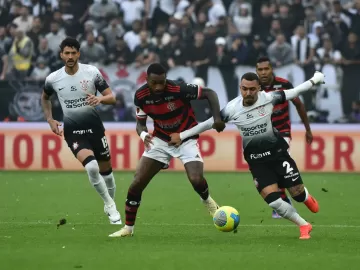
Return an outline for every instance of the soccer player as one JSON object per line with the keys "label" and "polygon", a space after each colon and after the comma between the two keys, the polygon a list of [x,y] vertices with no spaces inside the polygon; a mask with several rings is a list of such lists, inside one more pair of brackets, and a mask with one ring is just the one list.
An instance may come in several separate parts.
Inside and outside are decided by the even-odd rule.
{"label": "soccer player", "polygon": [[[94,66],[77,63],[80,56],[80,43],[75,39],[67,37],[60,45],[60,55],[65,64],[64,67],[50,74],[46,79],[41,101],[44,113],[52,131],[59,136],[63,135],[69,147],[75,156],[84,166],[89,178],[90,182],[103,200],[104,202],[104,211],[108,216],[111,224],[121,224],[121,218],[114,201],[115,191],[116,187],[111,165],[109,147],[106,139],[104,126],[95,107],[100,104],[115,104],[116,101],[111,90],[98,69]],[[52,108],[50,98],[54,93],[56,93],[62,107],[64,118],[64,130],[60,129],[61,124],[52,118]],[[101,96],[95,96],[97,91],[101,93]]]}
{"label": "soccer player", "polygon": [[[274,210],[282,217],[294,222],[300,229],[300,239],[309,239],[312,225],[306,221],[298,214],[293,206],[281,199],[279,188],[286,188],[294,200],[298,202],[303,202],[313,214],[319,212],[319,206],[314,197],[310,195],[304,185],[299,171],[295,162],[290,156],[288,152],[289,145],[285,140],[273,126],[271,116],[273,112],[274,106],[295,98],[302,92],[309,90],[314,85],[323,83],[324,79],[324,75],[317,71],[311,79],[292,89],[285,91],[274,91],[267,93],[261,90],[258,77],[255,73],[247,73],[242,76],[240,85],[241,95],[228,103],[225,108],[221,111],[223,121],[232,123],[236,125],[243,139],[244,156],[248,164],[258,191],[262,197],[269,205]],[[170,143],[177,145],[188,138],[194,136],[211,128],[213,124],[212,118],[190,129],[180,133],[172,134]]]}
{"label": "soccer player", "polygon": [[[208,185],[203,175],[203,160],[197,143],[198,135],[191,136],[182,142],[179,147],[169,146],[170,134],[176,132],[181,132],[197,125],[190,101],[197,99],[207,99],[211,108],[214,118],[213,124],[215,129],[220,132],[225,128],[225,124],[221,121],[219,100],[216,93],[212,90],[192,84],[179,83],[166,78],[166,70],[159,63],[154,63],[147,68],[147,83],[138,89],[135,94],[134,101],[137,111],[137,122],[136,131],[145,144],[145,150],[138,164],[133,181],[129,188],[125,205],[125,209],[126,225],[120,230],[108,236],[111,237],[121,237],[133,235],[136,216],[141,201],[142,193],[153,177],[162,169],[167,168],[170,161],[173,157],[180,159],[184,165],[188,178],[194,189],[200,196],[203,203],[212,216],[218,208],[217,203],[210,197]],[[146,124],[146,120],[149,115],[154,121],[154,133],[149,134]],[[170,192],[176,192],[175,189]]]}
{"label": "soccer player", "polygon": [[[256,72],[259,78],[262,91],[269,92],[279,90],[283,91],[294,88],[292,84],[287,80],[280,77],[276,77],[273,72],[273,69],[270,61],[268,57],[262,57],[258,59],[256,66]],[[276,105],[274,108],[272,116],[272,123],[275,128],[279,131],[279,133],[285,140],[289,145],[290,149],[291,133],[291,124],[289,116],[289,102],[287,101],[283,103]],[[307,143],[311,145],[313,138],[309,122],[306,111],[304,105],[298,97],[295,98],[290,101],[294,104],[306,130],[305,137]],[[281,196],[283,200],[291,204],[291,200],[286,195],[285,189],[281,189]],[[272,215],[273,218],[280,218],[282,217],[273,210]]]}

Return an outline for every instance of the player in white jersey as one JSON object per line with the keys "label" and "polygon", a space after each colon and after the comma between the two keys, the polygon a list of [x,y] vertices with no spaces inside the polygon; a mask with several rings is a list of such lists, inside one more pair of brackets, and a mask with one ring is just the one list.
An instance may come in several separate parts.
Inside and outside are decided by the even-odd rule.
{"label": "player in white jersey", "polygon": [[[121,218],[114,201],[115,191],[116,186],[111,164],[109,147],[106,139],[104,126],[95,107],[101,103],[110,105],[116,102],[111,90],[98,69],[94,66],[77,63],[80,56],[80,44],[76,39],[70,38],[66,38],[60,45],[61,50],[60,55],[65,64],[64,67],[50,74],[46,79],[41,101],[45,116],[53,132],[59,136],[63,135],[69,147],[75,156],[83,165],[88,175],[90,182],[103,200],[104,202],[104,211],[108,216],[111,224],[121,224]],[[50,98],[56,92],[62,108],[64,117],[64,130],[60,129],[61,124],[52,117],[51,103]],[[101,96],[96,96],[97,91],[101,93]]]}
{"label": "player in white jersey", "polygon": [[[286,188],[295,201],[302,202],[314,213],[319,212],[319,206],[314,197],[310,195],[308,191],[304,186],[300,173],[295,162],[290,156],[287,150],[289,146],[272,124],[271,117],[275,105],[283,103],[296,97],[302,92],[310,89],[314,85],[323,83],[324,79],[324,75],[320,72],[316,72],[312,79],[292,89],[285,91],[275,91],[267,93],[260,90],[259,79],[255,73],[247,73],[242,76],[240,85],[241,95],[228,103],[225,108],[221,111],[223,121],[232,123],[236,125],[243,140],[243,149],[244,155],[254,179],[255,185],[263,199],[278,213],[283,217],[295,223],[300,229],[300,239],[309,239],[312,225],[303,219],[296,211],[294,207],[281,199],[280,195],[279,188]],[[172,141],[169,143],[177,145],[183,140],[212,128],[213,123],[212,118],[190,129],[177,134],[171,134]]]}

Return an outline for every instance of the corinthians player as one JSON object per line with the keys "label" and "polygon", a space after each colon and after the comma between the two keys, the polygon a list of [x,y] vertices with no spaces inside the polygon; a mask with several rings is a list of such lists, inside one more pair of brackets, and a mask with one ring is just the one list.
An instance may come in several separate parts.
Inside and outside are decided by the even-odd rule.
{"label": "corinthians player", "polygon": [[[294,88],[286,91],[274,91],[267,93],[260,90],[259,77],[254,73],[247,73],[242,76],[240,87],[241,95],[228,103],[225,108],[221,111],[223,121],[235,124],[239,130],[243,140],[244,156],[249,165],[250,170],[253,176],[256,187],[262,197],[280,216],[293,222],[300,227],[300,239],[309,239],[312,225],[302,218],[296,211],[294,207],[281,199],[279,188],[286,188],[295,201],[305,204],[311,212],[316,213],[319,211],[319,205],[315,199],[308,191],[304,185],[299,171],[295,162],[290,156],[287,150],[289,145],[272,125],[271,117],[274,106],[295,98],[301,93],[310,89],[314,85],[320,84],[324,82],[324,75],[319,72],[315,72],[314,76],[309,80]],[[171,134],[171,139],[170,143],[177,145],[183,140],[212,128],[213,120],[210,119],[190,129],[179,133]]]}
{"label": "corinthians player", "polygon": [[[44,113],[52,131],[59,136],[63,135],[69,147],[75,156],[84,167],[89,177],[89,181],[103,200],[105,205],[104,210],[108,216],[111,224],[121,224],[121,218],[114,201],[115,191],[116,187],[111,165],[109,147],[106,139],[104,126],[95,108],[99,103],[110,105],[115,104],[116,101],[111,90],[99,71],[95,66],[77,63],[80,56],[80,43],[75,39],[67,37],[60,45],[60,55],[65,64],[64,67],[50,74],[46,79],[41,101]],[[60,128],[61,124],[52,118],[52,109],[50,95],[56,93],[62,107],[64,118],[64,127],[63,132]],[[101,93],[100,97],[95,95],[97,91]]]}

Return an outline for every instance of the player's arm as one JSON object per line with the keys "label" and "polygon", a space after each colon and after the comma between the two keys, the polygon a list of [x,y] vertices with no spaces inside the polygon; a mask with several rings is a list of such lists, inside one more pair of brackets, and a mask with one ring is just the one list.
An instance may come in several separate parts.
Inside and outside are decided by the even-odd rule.
{"label": "player's arm", "polygon": [[324,75],[320,72],[316,71],[313,77],[309,80],[292,89],[291,89],[284,91],[275,91],[270,93],[272,101],[274,105],[283,103],[287,100],[292,100],[298,97],[300,94],[309,90],[315,85],[321,84],[324,83]]}
{"label": "player's arm", "polygon": [[49,124],[51,128],[52,131],[57,135],[62,136],[62,130],[58,129],[60,128],[58,127],[62,125],[57,121],[53,119],[52,112],[52,106],[51,99],[50,101],[51,96],[55,91],[50,83],[49,83],[46,79],[45,84],[41,98],[41,103],[44,114],[46,120]]}
{"label": "player's arm", "polygon": [[98,69],[96,67],[94,81],[95,89],[101,93],[101,96],[96,97],[96,96],[89,94],[88,93],[88,98],[87,98],[89,105],[94,106],[98,105],[99,103],[107,105],[114,105],[116,102],[116,98],[113,94],[108,84]]}
{"label": "player's arm", "polygon": [[303,123],[306,130],[307,136],[307,142],[310,143],[312,142],[312,137],[310,124],[307,115],[305,107],[302,101],[297,97],[298,98],[293,99],[292,102],[295,106],[298,113]]}
{"label": "player's arm", "polygon": [[137,133],[144,143],[146,148],[150,147],[152,136],[148,133],[148,129],[146,124],[147,118],[147,114],[142,110],[141,105],[141,101],[137,99],[136,95],[135,94],[134,103],[136,107],[136,129]]}
{"label": "player's arm", "polygon": [[207,99],[208,101],[213,115],[214,123],[213,127],[219,132],[221,132],[225,127],[225,126],[222,120],[221,120],[219,100],[216,92],[211,89],[204,87],[204,88],[198,85],[192,84],[182,84],[180,90],[182,97],[188,100],[203,99]]}

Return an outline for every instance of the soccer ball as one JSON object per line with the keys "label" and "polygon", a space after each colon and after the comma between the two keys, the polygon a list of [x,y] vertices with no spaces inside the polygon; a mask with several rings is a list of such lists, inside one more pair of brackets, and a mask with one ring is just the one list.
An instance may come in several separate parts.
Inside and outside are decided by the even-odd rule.
{"label": "soccer ball", "polygon": [[221,206],[215,213],[213,217],[213,221],[216,228],[221,231],[224,232],[230,232],[236,230],[240,222],[240,217],[238,211],[234,208],[230,206]]}

